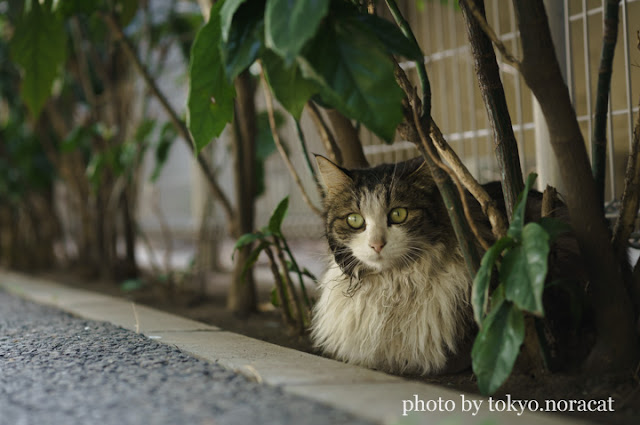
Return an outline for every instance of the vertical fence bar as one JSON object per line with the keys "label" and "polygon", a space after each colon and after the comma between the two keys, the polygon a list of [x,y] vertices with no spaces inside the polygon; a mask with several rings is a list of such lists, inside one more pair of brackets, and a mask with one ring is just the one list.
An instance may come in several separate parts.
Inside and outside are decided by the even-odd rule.
{"label": "vertical fence bar", "polygon": [[631,95],[632,97],[632,88],[630,76],[630,71],[631,67],[630,62],[629,39],[628,22],[628,15],[627,0],[622,0],[623,41],[625,72],[625,76],[627,104],[627,117],[629,140],[629,150],[631,150],[633,138],[633,112]]}
{"label": "vertical fence bar", "polygon": [[585,82],[588,117],[588,145],[592,146],[592,119],[593,121],[592,110],[591,75],[590,68],[589,35],[588,13],[587,8],[586,0],[582,0],[583,37],[583,44],[585,75]]}
{"label": "vertical fence bar", "polygon": [[[525,135],[524,126],[523,107],[521,77],[517,71],[514,76],[516,103],[516,120],[519,126],[517,142],[520,159],[521,168],[525,171],[527,167],[526,162]],[[515,13],[513,5],[513,2],[509,2],[510,31],[514,34],[512,41],[512,53],[518,57],[519,39],[519,34],[517,31]]]}
{"label": "vertical fence bar", "polygon": [[[459,68],[459,61],[461,53],[458,50],[456,19],[456,0],[449,0],[448,5],[448,15],[449,33],[450,47],[454,52],[451,58],[451,62],[453,69],[453,75],[454,85],[453,83],[454,98],[457,105],[454,109],[456,110],[454,128],[449,131],[462,134],[463,109],[461,108],[462,102],[460,87],[461,83]],[[457,151],[461,152],[466,140],[462,138],[456,143]]]}
{"label": "vertical fence bar", "polygon": [[480,171],[480,161],[478,144],[480,143],[477,130],[476,109],[474,68],[473,65],[471,53],[469,48],[465,49],[466,55],[466,62],[468,93],[468,102],[470,106],[470,120],[469,120],[471,132],[473,136],[471,140],[471,150],[474,161],[474,176],[479,179]]}
{"label": "vertical fence bar", "polygon": [[564,19],[565,42],[566,62],[566,73],[565,77],[569,91],[570,96],[575,110],[576,103],[575,96],[573,92],[573,62],[571,38],[571,30],[570,11],[569,0],[564,0],[564,12],[565,10]]}

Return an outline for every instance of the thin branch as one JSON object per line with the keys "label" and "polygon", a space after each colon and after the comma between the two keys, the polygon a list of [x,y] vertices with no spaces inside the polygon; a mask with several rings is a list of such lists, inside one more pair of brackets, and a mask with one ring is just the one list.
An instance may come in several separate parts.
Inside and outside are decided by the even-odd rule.
{"label": "thin branch", "polygon": [[77,59],[79,79],[84,93],[93,114],[95,114],[96,108],[96,99],[90,77],[90,74],[88,70],[88,60],[82,44],[83,38],[79,23],[78,17],[74,16],[69,22],[71,31],[73,45],[76,53]]}
{"label": "thin branch", "polygon": [[604,206],[605,177],[606,165],[606,153],[607,139],[606,134],[608,109],[614,56],[617,40],[619,17],[619,0],[607,0],[605,8],[603,23],[603,35],[599,68],[592,142],[592,169],[600,202]]}
{"label": "thin branch", "polygon": [[[139,58],[130,41],[126,36],[114,17],[108,14],[102,14],[103,18],[111,30],[122,43],[123,49],[132,61],[153,94],[158,100],[169,117],[171,121],[190,149],[195,153],[195,143],[185,123],[179,118],[177,113],[171,105]],[[233,222],[234,212],[230,202],[219,185],[217,181],[210,165],[204,156],[200,153],[196,153],[198,164],[212,190],[213,194],[222,205],[228,219],[229,224]]]}
{"label": "thin branch", "polygon": [[623,252],[627,246],[629,237],[634,228],[638,210],[640,203],[640,157],[639,153],[640,149],[640,111],[634,126],[632,149],[628,161],[625,176],[625,183],[622,197],[620,213],[614,227],[612,242],[615,251],[619,253]]}
{"label": "thin branch", "polygon": [[484,16],[473,0],[459,0],[467,6],[479,25],[500,52],[504,61],[511,65],[518,70],[520,69],[521,63],[515,56],[511,54],[503,42],[502,42],[493,29],[488,23]]}
{"label": "thin branch", "polygon": [[489,218],[494,236],[498,239],[506,234],[507,227],[505,218],[501,211],[497,208],[496,203],[489,195],[484,188],[480,185],[450,146],[444,138],[440,130],[434,122],[432,122],[430,136],[439,152],[449,164],[455,173],[456,177],[463,183],[466,188],[479,202],[485,215]]}
{"label": "thin branch", "polygon": [[276,289],[280,302],[283,319],[288,326],[295,327],[295,321],[291,313],[289,301],[286,295],[287,291],[285,291],[282,277],[278,268],[272,249],[267,245],[264,250],[268,257],[270,265],[270,268],[274,277]]}
{"label": "thin branch", "polygon": [[308,101],[307,105],[309,113],[319,132],[327,154],[330,160],[339,165],[343,164],[341,151],[335,140],[333,133],[324,120],[317,106],[312,101]]}
{"label": "thin branch", "polygon": [[[422,146],[436,166],[447,173],[456,186],[463,208],[466,219],[473,233],[477,240],[484,249],[487,250],[491,247],[481,235],[470,209],[464,188],[455,172],[442,162],[438,155],[433,149],[433,145],[432,145],[434,138],[428,139],[422,126],[417,107],[413,107],[414,120],[418,134],[419,134]],[[432,120],[432,128],[438,128]],[[416,101],[411,103],[416,106]]]}
{"label": "thin branch", "polygon": [[543,193],[541,208],[541,217],[547,217],[552,215],[555,210],[555,208],[557,197],[557,190],[553,187],[548,184]]}
{"label": "thin branch", "polygon": [[306,315],[301,303],[297,292],[291,279],[286,263],[282,249],[280,246],[278,237],[274,236],[274,242],[273,246],[275,247],[277,257],[280,262],[283,272],[284,281],[287,286],[291,302],[295,309],[298,319],[298,327],[300,334],[304,334],[306,319]]}
{"label": "thin branch", "polygon": [[295,123],[298,136],[300,144],[302,148],[305,161],[310,173],[315,181],[318,182],[316,172],[312,165],[308,150],[305,136],[300,124],[300,122],[296,120]]}
{"label": "thin branch", "polygon": [[[417,66],[418,76],[422,90],[422,97],[423,109],[421,115],[423,118],[431,116],[431,88],[424,64],[424,60],[422,60],[421,66]],[[403,33],[405,37],[417,45],[419,45],[412,30],[411,29],[409,23],[405,20],[398,7],[395,0],[386,0],[386,3],[396,23]]]}
{"label": "thin branch", "polygon": [[263,90],[266,103],[269,121],[272,135],[277,148],[287,167],[291,175],[298,187],[304,200],[313,212],[319,216],[322,216],[322,212],[312,203],[302,183],[300,178],[291,161],[280,139],[277,129],[274,112],[273,100],[270,92],[263,72],[262,71],[261,76]]}

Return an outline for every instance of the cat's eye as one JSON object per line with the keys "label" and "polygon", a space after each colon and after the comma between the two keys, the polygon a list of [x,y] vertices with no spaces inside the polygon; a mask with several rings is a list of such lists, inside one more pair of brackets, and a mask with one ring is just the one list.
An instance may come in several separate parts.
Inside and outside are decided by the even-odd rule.
{"label": "cat's eye", "polygon": [[361,228],[364,224],[364,219],[361,215],[356,213],[351,213],[347,218],[347,222],[349,226],[355,229],[357,229]]}
{"label": "cat's eye", "polygon": [[389,214],[389,218],[391,222],[391,223],[398,224],[403,223],[406,219],[408,215],[408,212],[406,208],[394,208]]}

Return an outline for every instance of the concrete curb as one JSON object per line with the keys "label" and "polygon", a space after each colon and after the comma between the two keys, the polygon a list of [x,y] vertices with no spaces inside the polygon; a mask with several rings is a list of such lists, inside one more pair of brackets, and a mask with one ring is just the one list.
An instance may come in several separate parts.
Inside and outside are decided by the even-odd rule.
{"label": "concrete curb", "polygon": [[[524,411],[520,416],[515,412],[490,412],[488,399],[432,385],[417,382],[278,346],[150,308],[112,297],[78,289],[69,288],[54,282],[21,274],[0,270],[0,287],[11,293],[32,301],[53,306],[87,319],[109,322],[178,348],[201,359],[219,364],[258,381],[281,387],[285,391],[327,404],[380,424],[408,425],[427,424],[485,424],[562,425],[587,423],[556,415]],[[471,408],[471,400],[482,400],[482,404],[476,415],[471,414],[476,410],[462,412],[463,399]],[[403,417],[403,404],[410,402],[429,411],[412,412]]]}

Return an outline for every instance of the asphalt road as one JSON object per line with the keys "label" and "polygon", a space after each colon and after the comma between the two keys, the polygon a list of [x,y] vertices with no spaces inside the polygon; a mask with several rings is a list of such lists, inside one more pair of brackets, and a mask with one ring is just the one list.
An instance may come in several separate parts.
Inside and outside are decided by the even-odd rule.
{"label": "asphalt road", "polygon": [[216,425],[233,424],[243,425],[260,424],[369,424],[348,414],[312,401],[284,393],[278,388],[256,383],[222,367],[192,357],[175,348],[149,339],[144,336],[106,323],[83,320],[52,308],[25,301],[0,290],[0,425],[146,424]]}

